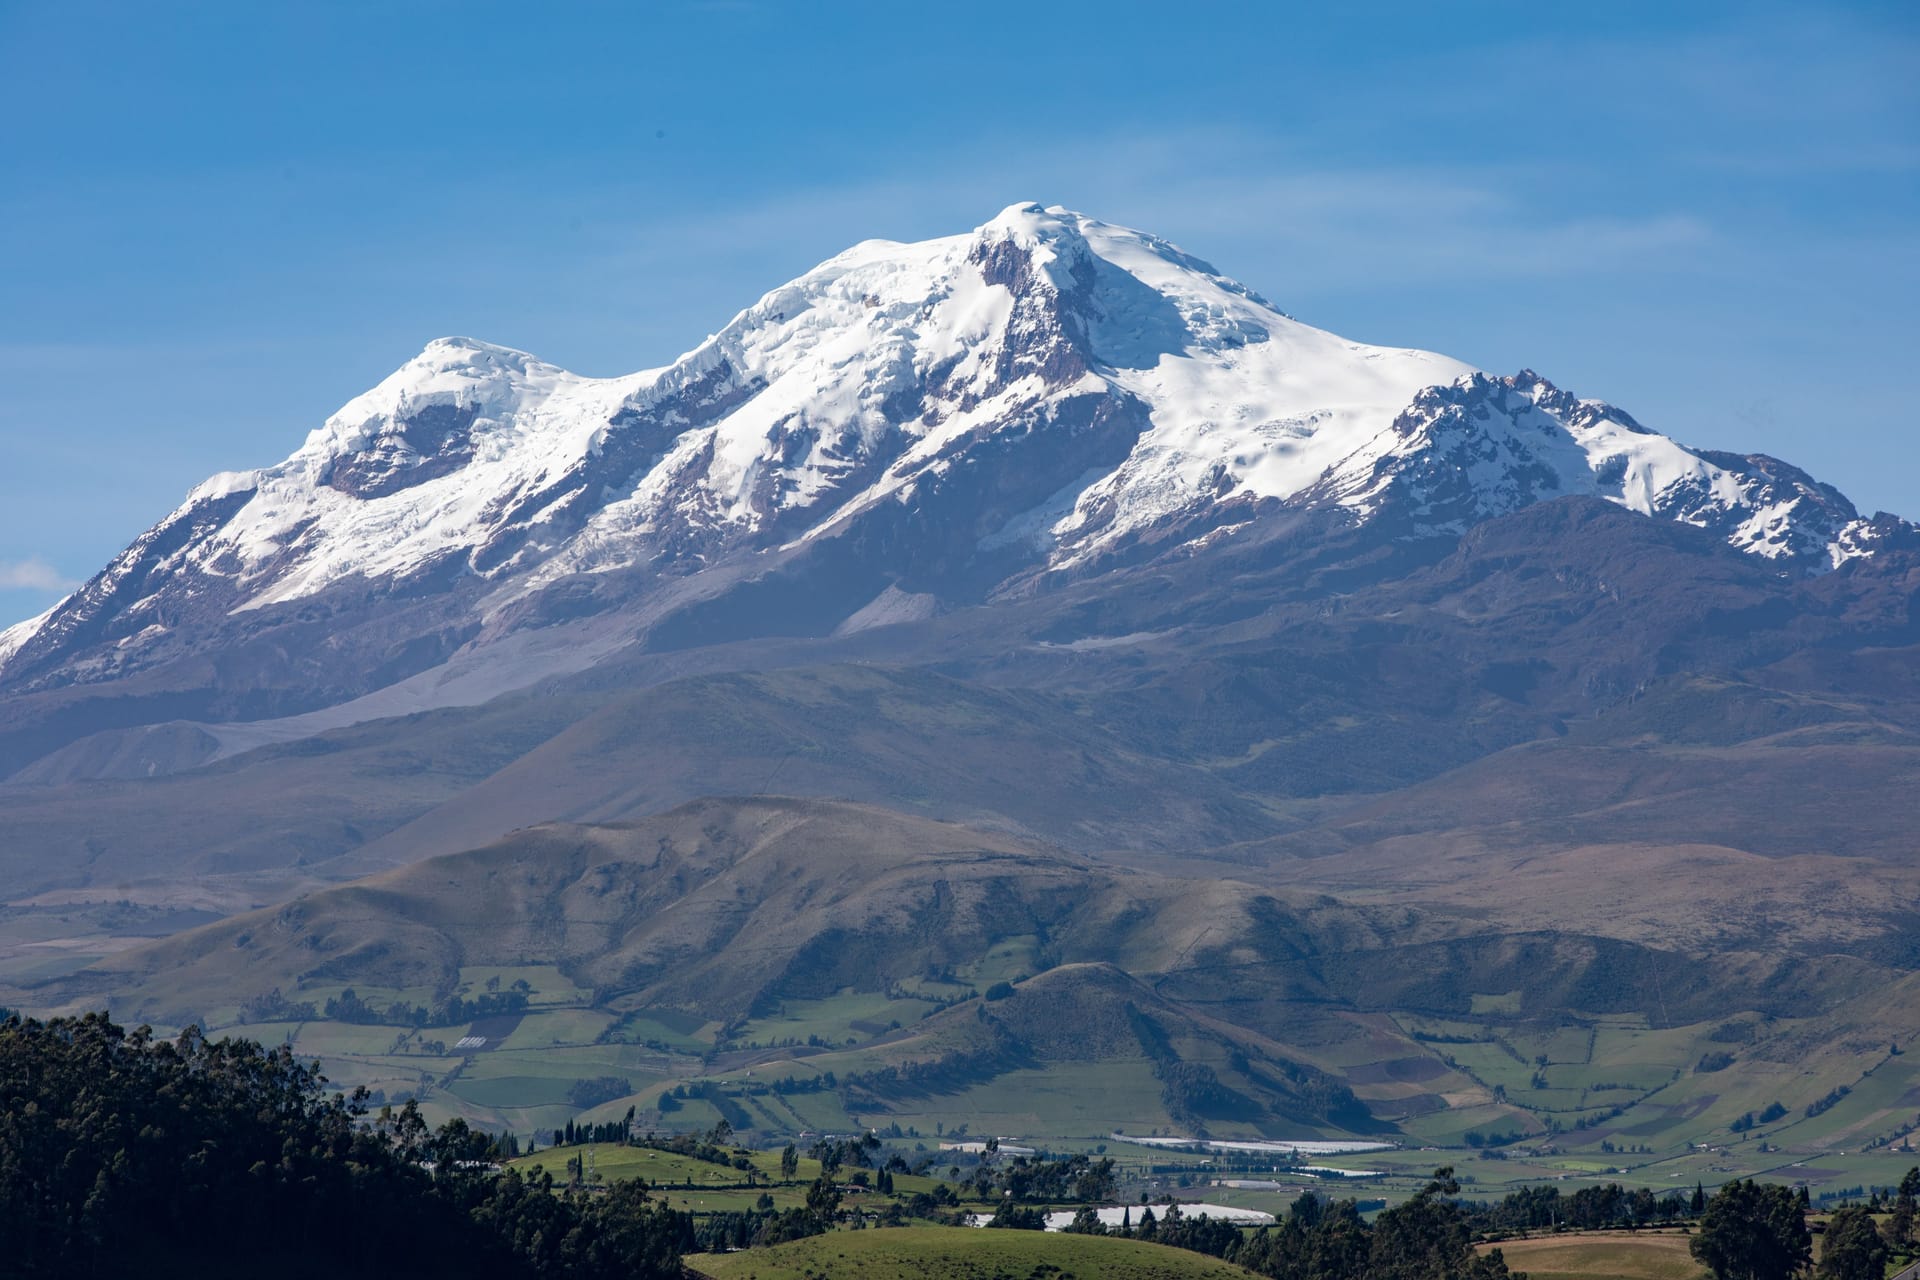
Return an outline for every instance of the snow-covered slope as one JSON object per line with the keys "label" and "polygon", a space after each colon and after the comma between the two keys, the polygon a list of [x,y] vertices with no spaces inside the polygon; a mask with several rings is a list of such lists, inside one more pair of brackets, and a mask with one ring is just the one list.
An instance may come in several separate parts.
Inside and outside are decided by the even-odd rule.
{"label": "snow-covered slope", "polygon": [[550,485],[597,446],[620,402],[650,374],[607,380],[584,379],[516,351],[458,337],[437,340],[373,390],[349,402],[283,463],[261,472],[219,475],[191,493],[183,510],[243,492],[252,494],[215,536],[183,550],[183,566],[238,579],[244,609],[299,598],[346,576],[401,577],[447,555],[464,555],[501,529],[503,502]]}
{"label": "snow-covered slope", "polygon": [[1473,523],[1558,494],[1589,494],[1711,529],[1751,553],[1824,567],[1872,546],[1863,524],[1841,495],[1770,459],[1692,452],[1601,403],[1578,400],[1530,374],[1495,379],[1438,354],[1357,344],[1301,323],[1167,242],[1061,209],[1017,204],[971,233],[919,243],[864,242],[764,297],[672,366],[613,379],[583,379],[518,351],[460,338],[439,339],[377,387],[347,404],[279,466],[216,476],[50,614],[0,634],[0,680],[17,688],[107,678],[189,652],[275,609],[322,621],[410,600],[458,600],[416,624],[468,644],[543,592],[617,573],[631,578],[621,598],[716,568],[838,544],[916,601],[953,589],[977,596],[1011,575],[1088,574],[1141,540],[1217,536],[1277,505],[1329,506],[1407,537],[1454,535]]}
{"label": "snow-covered slope", "polygon": [[1767,558],[1835,564],[1865,552],[1867,524],[1840,492],[1775,459],[1690,450],[1646,428],[1612,405],[1574,397],[1529,370],[1508,378],[1472,374],[1450,384],[1423,389],[1395,423],[1331,469],[1315,486],[1316,495],[1368,515],[1393,507],[1421,534],[1460,533],[1471,525],[1545,499],[1570,494],[1602,497],[1642,514],[1668,518],[1714,531],[1740,550]]}
{"label": "snow-covered slope", "polygon": [[0,631],[0,669],[3,669],[8,659],[37,633],[46,621],[67,602],[63,599],[40,614],[12,625]]}

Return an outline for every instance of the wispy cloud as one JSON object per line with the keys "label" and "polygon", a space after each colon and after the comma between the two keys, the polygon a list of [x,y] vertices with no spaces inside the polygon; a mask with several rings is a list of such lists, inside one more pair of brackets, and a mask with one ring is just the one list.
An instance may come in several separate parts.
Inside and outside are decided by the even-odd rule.
{"label": "wispy cloud", "polygon": [[1014,199],[1066,204],[1094,216],[1155,231],[1235,271],[1275,269],[1275,278],[1246,280],[1279,296],[1290,288],[1364,284],[1387,277],[1401,283],[1584,276],[1643,262],[1664,265],[1715,240],[1713,225],[1696,211],[1655,207],[1629,214],[1568,210],[1564,203],[1531,199],[1528,193],[1560,190],[1566,178],[1545,165],[1328,167],[1259,138],[1215,130],[1201,135],[1120,136],[1063,147],[997,148],[950,157],[937,173],[878,176],[856,184],[787,191],[769,199],[600,230],[608,247],[602,262],[616,273],[655,282],[674,276],[678,263],[726,261],[747,250],[789,256],[789,270],[802,269],[864,234],[908,239],[964,231]]}
{"label": "wispy cloud", "polygon": [[30,557],[25,559],[12,561],[0,561],[0,589],[14,589],[48,591],[70,591],[80,584],[68,577],[44,560],[37,557]]}

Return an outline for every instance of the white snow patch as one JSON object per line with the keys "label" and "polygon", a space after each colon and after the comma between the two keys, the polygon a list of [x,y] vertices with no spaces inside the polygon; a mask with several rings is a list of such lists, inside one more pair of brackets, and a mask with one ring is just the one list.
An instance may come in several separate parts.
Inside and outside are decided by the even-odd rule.
{"label": "white snow patch", "polygon": [[14,624],[0,632],[0,669],[3,669],[8,660],[25,645],[58,610],[72,598],[69,594],[42,613]]}
{"label": "white snow patch", "polygon": [[879,627],[925,621],[937,616],[939,609],[938,597],[927,593],[909,593],[891,585],[878,596],[842,621],[832,633],[836,636],[844,636]]}

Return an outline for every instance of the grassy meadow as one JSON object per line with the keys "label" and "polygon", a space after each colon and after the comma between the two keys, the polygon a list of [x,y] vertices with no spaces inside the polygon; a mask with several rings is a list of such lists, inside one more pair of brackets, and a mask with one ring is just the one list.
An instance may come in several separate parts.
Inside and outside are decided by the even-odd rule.
{"label": "grassy meadow", "polygon": [[772,1247],[725,1255],[691,1255],[686,1263],[700,1273],[718,1280],[934,1280],[997,1280],[1001,1277],[1038,1276],[1056,1280],[1209,1280],[1251,1276],[1247,1270],[1203,1255],[1135,1241],[1039,1232],[928,1227],[834,1233]]}
{"label": "grassy meadow", "polygon": [[1704,1280],[1708,1272],[1689,1254],[1689,1237],[1678,1233],[1648,1232],[1598,1232],[1594,1233],[1505,1241],[1496,1246],[1482,1246],[1482,1252],[1498,1246],[1511,1269],[1522,1271],[1535,1280]]}

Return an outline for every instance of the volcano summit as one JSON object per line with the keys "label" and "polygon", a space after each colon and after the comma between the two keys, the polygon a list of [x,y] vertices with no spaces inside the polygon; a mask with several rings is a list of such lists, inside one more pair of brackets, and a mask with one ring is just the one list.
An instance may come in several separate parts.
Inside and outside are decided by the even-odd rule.
{"label": "volcano summit", "polygon": [[[1791,575],[1819,573],[1867,554],[1905,526],[1862,519],[1841,494],[1775,459],[1690,450],[1606,404],[1577,398],[1530,372],[1496,378],[1438,354],[1357,344],[1305,325],[1166,241],[1060,209],[1017,204],[969,234],[912,244],[868,240],[765,296],[671,366],[611,379],[581,378],[526,354],[467,339],[439,339],[374,389],[352,400],[276,467],[214,476],[64,603],[0,635],[0,689],[15,697],[123,682],[129,694],[165,693],[179,718],[257,719],[311,711],[450,664],[466,678],[422,683],[383,710],[472,700],[670,633],[671,620],[778,575],[807,575],[805,617],[742,608],[728,613],[725,637],[833,632],[1043,592],[1153,558],[1192,557],[1302,511],[1403,542],[1445,538],[1545,499],[1581,494],[1700,528]],[[245,672],[244,689],[205,684],[208,655]],[[557,628],[574,633],[564,644],[521,635]]]}

